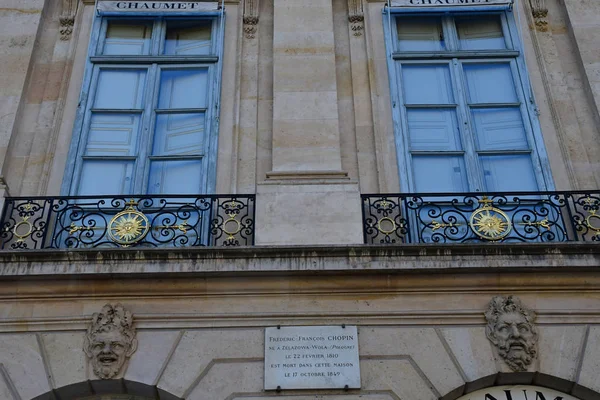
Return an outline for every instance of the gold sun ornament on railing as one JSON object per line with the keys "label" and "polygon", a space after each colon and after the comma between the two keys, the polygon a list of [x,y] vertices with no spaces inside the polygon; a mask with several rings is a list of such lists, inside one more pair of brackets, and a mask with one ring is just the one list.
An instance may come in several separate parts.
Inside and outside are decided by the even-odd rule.
{"label": "gold sun ornament on railing", "polygon": [[508,216],[501,210],[492,206],[492,200],[489,200],[485,195],[480,201],[481,206],[472,213],[470,219],[469,224],[474,233],[481,238],[492,241],[497,241],[507,236],[513,227]]}
{"label": "gold sun ornament on railing", "polygon": [[150,225],[147,217],[139,211],[134,209],[134,205],[138,203],[131,199],[128,203],[128,206],[124,211],[120,212],[113,217],[109,223],[108,235],[115,242],[124,246],[128,246],[137,242],[143,239],[149,231]]}

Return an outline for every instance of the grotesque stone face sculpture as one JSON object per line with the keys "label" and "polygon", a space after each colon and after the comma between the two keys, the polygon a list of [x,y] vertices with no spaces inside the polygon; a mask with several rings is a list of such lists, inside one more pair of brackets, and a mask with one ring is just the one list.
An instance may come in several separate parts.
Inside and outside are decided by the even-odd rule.
{"label": "grotesque stone face sculpture", "polygon": [[511,296],[506,297],[500,296],[496,296],[490,301],[488,309],[485,313],[485,317],[487,321],[486,334],[488,338],[497,348],[499,354],[513,371],[526,371],[528,367],[536,357],[537,331],[534,324],[535,316],[534,312],[524,307],[518,298]]}
{"label": "grotesque stone face sculpture", "polygon": [[118,374],[126,360],[129,357],[134,353],[137,347],[137,341],[135,337],[135,330],[133,326],[133,318],[131,312],[127,311],[121,304],[112,305],[107,303],[99,313],[94,313],[84,341],[84,350],[87,356],[91,359],[94,372],[97,376],[103,379],[109,379]]}

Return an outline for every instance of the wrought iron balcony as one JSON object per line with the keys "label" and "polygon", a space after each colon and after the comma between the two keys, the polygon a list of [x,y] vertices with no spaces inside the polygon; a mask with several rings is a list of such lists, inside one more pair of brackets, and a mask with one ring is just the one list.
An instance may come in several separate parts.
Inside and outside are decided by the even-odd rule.
{"label": "wrought iron balcony", "polygon": [[435,243],[496,242],[542,242],[595,241],[600,243],[600,191],[592,192],[551,192],[479,193],[385,194],[362,195],[363,224],[364,242],[368,244]]}
{"label": "wrought iron balcony", "polygon": [[255,195],[164,195],[160,196],[140,195],[102,197],[96,196],[7,198],[0,222],[0,243],[2,249],[85,248],[120,247],[140,246],[147,247],[230,246],[250,245],[254,244]]}

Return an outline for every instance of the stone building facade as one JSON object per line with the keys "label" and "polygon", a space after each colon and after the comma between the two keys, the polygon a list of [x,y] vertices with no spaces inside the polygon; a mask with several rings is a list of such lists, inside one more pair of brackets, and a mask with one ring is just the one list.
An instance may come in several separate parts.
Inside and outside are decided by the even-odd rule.
{"label": "stone building facade", "polygon": [[[227,0],[222,3],[83,0],[2,0],[0,7],[0,193],[4,208],[0,229],[0,400],[153,399],[420,400],[600,400],[600,167],[600,2],[596,0],[366,0]],[[361,388],[265,389],[265,327],[357,326]],[[197,142],[165,141],[167,150],[151,147],[173,126],[174,137],[200,137]],[[191,181],[197,191],[178,191]],[[113,132],[139,132],[123,139]],[[171,97],[161,102],[168,81]],[[176,123],[179,115],[197,122]]]}

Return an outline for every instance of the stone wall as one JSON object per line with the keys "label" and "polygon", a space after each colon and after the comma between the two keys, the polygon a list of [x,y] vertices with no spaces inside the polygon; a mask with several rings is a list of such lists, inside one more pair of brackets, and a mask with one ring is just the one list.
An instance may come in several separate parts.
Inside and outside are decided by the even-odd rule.
{"label": "stone wall", "polygon": [[[249,249],[249,253],[210,249],[179,252],[125,250],[108,253],[83,251],[73,252],[2,253],[2,271],[6,278],[0,282],[0,388],[3,399],[28,399],[66,385],[97,379],[83,350],[83,341],[93,313],[99,312],[105,303],[120,303],[133,313],[139,347],[116,378],[148,384],[187,399],[269,398],[274,392],[263,392],[264,327],[282,325],[358,325],[362,389],[345,392],[337,390],[297,392],[284,390],[277,397],[320,396],[331,398],[416,399],[436,399],[462,389],[470,381],[489,386],[495,382],[494,374],[512,372],[486,337],[484,313],[492,296],[513,294],[537,314],[538,355],[528,369],[599,391],[597,378],[600,366],[600,306],[597,245],[568,250],[569,246],[551,248],[499,246],[477,253],[476,246],[396,250],[369,247],[339,249],[333,252],[324,248]],[[181,273],[172,273],[179,265]]]}

